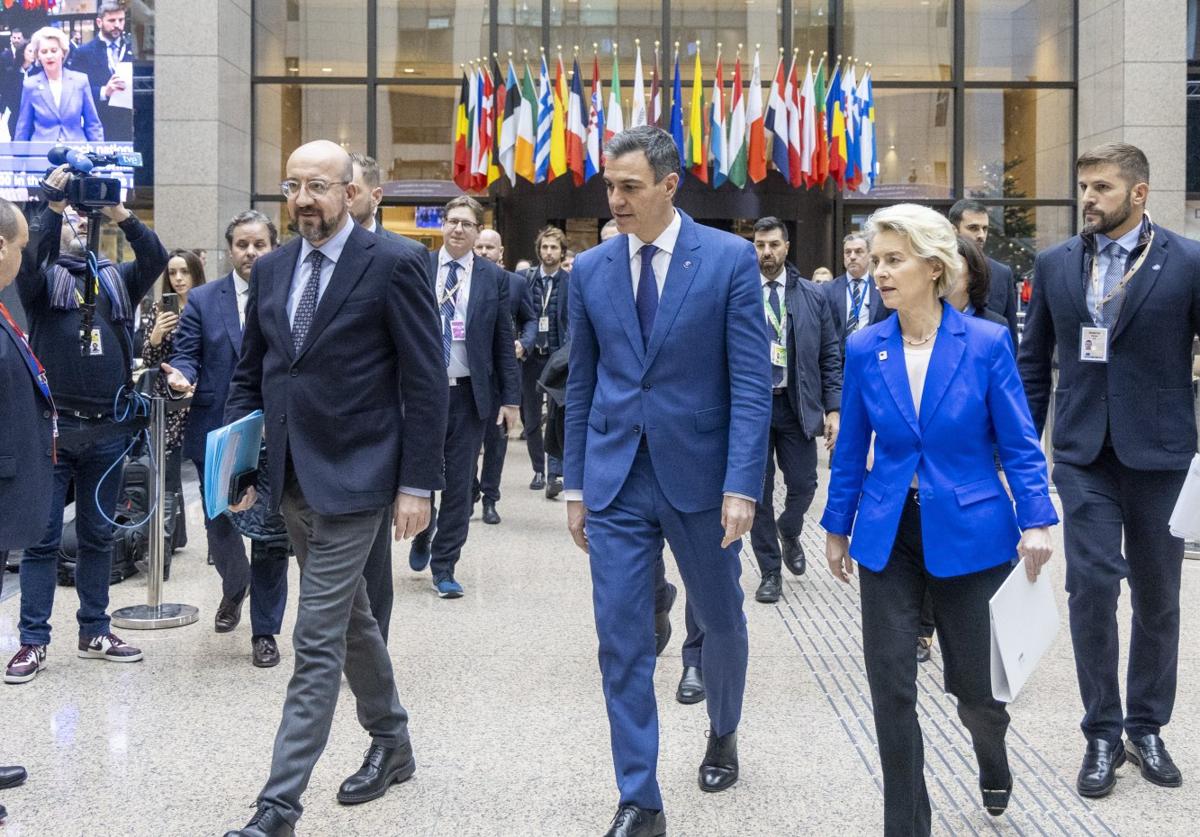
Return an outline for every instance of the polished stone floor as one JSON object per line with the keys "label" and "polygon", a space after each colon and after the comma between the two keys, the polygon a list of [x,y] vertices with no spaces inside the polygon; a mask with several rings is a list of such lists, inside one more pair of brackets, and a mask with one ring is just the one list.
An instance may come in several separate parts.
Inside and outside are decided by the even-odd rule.
{"label": "polished stone floor", "polygon": [[[565,506],[525,489],[530,475],[522,444],[511,445],[499,527],[474,521],[459,573],[467,595],[456,601],[437,600],[427,575],[409,572],[406,547],[396,549],[396,599],[390,644],[402,698],[410,711],[418,768],[415,778],[364,807],[340,807],[333,798],[340,780],[357,768],[367,741],[356,722],[348,688],[343,690],[328,747],[313,776],[298,834],[307,835],[600,835],[617,802],[598,672],[587,563],[565,534]],[[74,590],[60,587],[48,670],[25,686],[0,685],[7,728],[0,761],[24,763],[31,774],[26,786],[0,793],[10,812],[4,835],[214,835],[244,823],[263,780],[291,666],[290,612],[280,644],[284,663],[271,671],[251,668],[248,619],[232,634],[216,635],[211,628],[220,585],[206,561],[194,483],[190,484],[190,546],[176,555],[165,600],[199,605],[202,619],[187,628],[122,634],[147,652],[143,663],[122,666],[75,658]],[[673,701],[683,629],[681,600],[672,616],[676,633],[655,675],[662,729],[660,771],[670,835],[852,835],[880,833],[882,810],[881,786],[862,660],[856,588],[835,584],[820,560],[803,577],[785,577],[785,598],[776,606],[753,603],[758,570],[747,550],[742,561],[752,648],[744,717],[740,732],[742,781],[726,794],[702,795],[694,781],[707,725],[703,705],[687,707]],[[1009,816],[992,820],[977,802],[969,744],[940,685],[940,655],[920,670],[920,696],[936,834],[1195,834],[1200,811],[1200,675],[1200,562],[1185,563],[1183,638],[1175,720],[1163,735],[1186,777],[1182,790],[1157,789],[1126,766],[1111,797],[1086,803],[1072,789],[1083,745],[1064,595],[1059,595],[1063,628],[1051,653],[1015,704],[1009,741],[1016,786]],[[16,597],[0,603],[0,636],[5,657],[16,647]],[[113,608],[145,601],[144,575],[112,588]],[[819,556],[820,532],[810,524],[803,541],[811,559]],[[1050,569],[1061,591],[1063,567],[1059,554]],[[824,504],[823,485],[809,519],[815,520]]]}

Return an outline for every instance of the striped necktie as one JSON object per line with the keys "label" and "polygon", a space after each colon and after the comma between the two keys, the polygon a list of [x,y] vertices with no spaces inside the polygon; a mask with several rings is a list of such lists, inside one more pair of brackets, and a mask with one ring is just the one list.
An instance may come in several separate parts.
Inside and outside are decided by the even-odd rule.
{"label": "striped necktie", "polygon": [[852,334],[859,328],[859,317],[863,300],[863,280],[851,280],[850,284],[851,302],[851,308],[848,312],[846,326],[846,337]]}
{"label": "striped necktie", "polygon": [[461,265],[456,261],[452,260],[447,265],[448,271],[440,307],[443,323],[443,353],[444,365],[448,368],[450,360],[453,339],[451,322],[454,319],[458,288],[458,271]]}

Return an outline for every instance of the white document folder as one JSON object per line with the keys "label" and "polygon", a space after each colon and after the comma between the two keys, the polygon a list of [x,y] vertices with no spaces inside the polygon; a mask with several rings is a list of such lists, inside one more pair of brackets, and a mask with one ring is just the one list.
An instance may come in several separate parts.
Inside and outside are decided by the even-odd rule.
{"label": "white document folder", "polygon": [[1190,541],[1200,541],[1200,454],[1196,454],[1191,462],[1186,479],[1169,520],[1169,528],[1171,535]]}
{"label": "white document folder", "polygon": [[991,682],[993,695],[996,700],[1007,702],[1014,700],[1046,651],[1052,644],[1059,629],[1059,618],[1049,572],[1043,568],[1036,582],[1029,582],[1026,574],[1025,563],[1023,558],[989,602],[991,637]]}

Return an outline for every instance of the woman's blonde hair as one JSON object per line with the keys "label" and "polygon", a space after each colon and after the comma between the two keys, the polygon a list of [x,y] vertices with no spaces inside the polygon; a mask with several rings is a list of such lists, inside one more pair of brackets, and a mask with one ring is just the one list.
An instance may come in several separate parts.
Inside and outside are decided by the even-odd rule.
{"label": "woman's blonde hair", "polygon": [[40,48],[40,42],[49,39],[54,40],[58,43],[65,58],[69,53],[71,49],[70,37],[62,30],[52,26],[46,26],[37,30],[33,35],[30,42],[34,45],[35,57]]}
{"label": "woman's blonde hair", "polygon": [[935,293],[940,298],[945,297],[953,288],[956,279],[964,269],[964,264],[958,250],[956,233],[949,220],[931,208],[911,203],[904,203],[878,209],[867,219],[866,230],[870,238],[882,231],[891,231],[905,238],[916,257],[939,263],[942,269],[935,283]]}

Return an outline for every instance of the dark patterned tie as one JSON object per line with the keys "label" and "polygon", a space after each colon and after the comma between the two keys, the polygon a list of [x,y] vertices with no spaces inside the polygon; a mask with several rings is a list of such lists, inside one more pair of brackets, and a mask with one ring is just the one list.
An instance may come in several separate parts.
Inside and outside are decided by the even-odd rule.
{"label": "dark patterned tie", "polygon": [[293,317],[292,330],[294,349],[298,355],[303,346],[311,326],[318,300],[321,270],[325,257],[319,250],[314,250],[309,254],[310,272]]}
{"label": "dark patterned tie", "polygon": [[846,325],[846,337],[852,334],[858,329],[859,323],[859,316],[863,299],[862,280],[851,280],[851,309],[848,313]]}
{"label": "dark patterned tie", "polygon": [[[772,281],[768,283],[769,291],[768,303],[775,317],[775,322],[782,324],[782,312],[779,294],[779,281]],[[773,388],[777,388],[783,386],[784,367],[772,365]],[[772,324],[772,339],[777,338],[782,344],[783,338],[778,332],[774,332],[774,328]]]}
{"label": "dark patterned tie", "polygon": [[636,298],[636,307],[644,346],[648,344],[654,322],[659,301],[657,282],[653,269],[652,260],[658,249],[655,245],[647,244],[640,249],[641,265],[639,283]]}
{"label": "dark patterned tie", "polygon": [[443,321],[443,346],[444,364],[448,369],[453,338],[451,323],[454,318],[458,286],[458,271],[460,267],[459,262],[451,260],[447,265],[448,271],[440,307]]}
{"label": "dark patterned tie", "polygon": [[[1123,247],[1114,241],[1108,244],[1104,251],[1109,257],[1108,265],[1104,276],[1100,299],[1107,298],[1118,285],[1124,274],[1126,253]],[[1111,300],[1102,306],[1098,325],[1105,326],[1111,326],[1119,312],[1120,304],[1120,293]],[[1096,307],[1101,307],[1099,299]]]}

